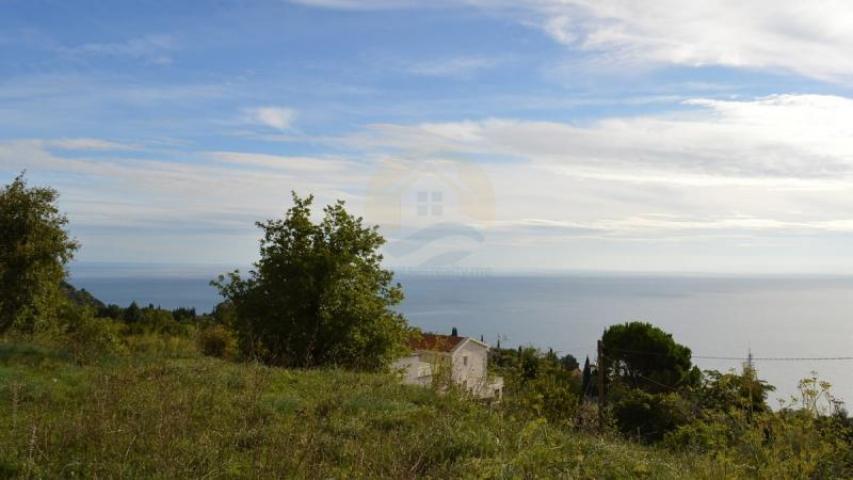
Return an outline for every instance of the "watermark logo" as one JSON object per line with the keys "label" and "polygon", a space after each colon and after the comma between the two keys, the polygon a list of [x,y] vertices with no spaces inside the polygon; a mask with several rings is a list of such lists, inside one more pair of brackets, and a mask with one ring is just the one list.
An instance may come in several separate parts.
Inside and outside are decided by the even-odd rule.
{"label": "watermark logo", "polygon": [[431,272],[463,273],[474,272],[483,275],[483,269],[463,268],[460,262],[475,252],[485,241],[485,230],[495,217],[494,193],[489,178],[479,166],[464,159],[444,158],[404,159],[385,159],[370,182],[366,207],[367,216],[380,224],[388,240],[385,250],[388,255],[408,269]]}

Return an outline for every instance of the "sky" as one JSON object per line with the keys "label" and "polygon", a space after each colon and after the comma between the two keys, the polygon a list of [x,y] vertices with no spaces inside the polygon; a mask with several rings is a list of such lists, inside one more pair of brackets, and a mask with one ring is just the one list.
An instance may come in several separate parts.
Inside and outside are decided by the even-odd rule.
{"label": "sky", "polygon": [[385,261],[391,268],[464,272],[589,271],[787,274],[853,274],[853,55],[853,3],[831,1],[734,1],[439,0],[101,1],[0,0],[0,183],[7,184],[24,169],[30,184],[56,187],[73,235],[82,243],[77,262],[221,265],[247,265],[257,258],[259,231],[254,222],[284,215],[294,193],[314,196],[317,209],[338,199],[386,235]]}

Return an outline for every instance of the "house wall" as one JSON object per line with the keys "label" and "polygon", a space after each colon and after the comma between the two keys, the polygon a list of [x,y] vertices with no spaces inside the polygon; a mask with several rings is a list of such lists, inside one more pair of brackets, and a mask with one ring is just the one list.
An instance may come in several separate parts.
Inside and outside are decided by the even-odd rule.
{"label": "house wall", "polygon": [[422,360],[420,354],[413,354],[397,360],[391,365],[392,371],[396,371],[401,372],[403,384],[422,385],[426,386],[431,384],[432,380],[432,366],[427,362]]}
{"label": "house wall", "polygon": [[399,372],[403,383],[412,385],[431,386],[436,379],[441,383],[449,379],[445,375],[450,374],[450,380],[475,396],[481,398],[495,398],[500,399],[502,395],[503,381],[498,376],[490,380],[488,376],[488,347],[467,339],[451,354],[428,351],[418,351],[400,359],[392,364],[392,370]]}
{"label": "house wall", "polygon": [[[456,383],[476,393],[485,385],[487,377],[487,367],[488,349],[481,345],[472,341],[467,341],[453,353],[452,366],[452,380]],[[467,365],[465,360],[467,356]]]}

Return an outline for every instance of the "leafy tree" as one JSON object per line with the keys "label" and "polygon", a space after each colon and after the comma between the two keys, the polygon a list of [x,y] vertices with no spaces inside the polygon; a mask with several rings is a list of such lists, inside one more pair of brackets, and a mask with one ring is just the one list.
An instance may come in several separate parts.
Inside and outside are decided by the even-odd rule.
{"label": "leafy tree", "polygon": [[150,303],[149,306],[140,310],[141,322],[131,327],[131,331],[139,333],[148,332],[153,332],[170,335],[177,335],[184,334],[187,329],[187,325],[182,325],[175,320],[171,311],[160,308],[159,306],[155,307]]}
{"label": "leafy tree", "polygon": [[236,311],[235,327],[243,353],[271,364],[307,367],[323,365],[336,365],[359,369],[379,370],[401,353],[408,330],[404,318],[390,308],[403,300],[402,287],[392,284],[393,274],[381,267],[382,256],[378,252],[384,240],[376,227],[364,227],[362,219],[350,215],[340,201],[325,208],[323,221],[314,224],[311,219],[312,197],[302,198],[293,194],[294,205],[283,218],[256,224],[264,231],[260,246],[260,259],[245,279],[237,271],[212,283]]}
{"label": "leafy tree", "polygon": [[129,324],[137,324],[141,322],[143,318],[142,312],[136,301],[132,301],[132,302],[124,311],[122,315],[122,319]]}
{"label": "leafy tree", "polygon": [[521,347],[517,349],[492,349],[492,368],[505,379],[505,404],[509,410],[516,414],[542,416],[557,423],[573,421],[580,403],[580,384],[573,372],[566,369],[552,350],[544,353],[533,347]]}
{"label": "leafy tree", "polygon": [[66,275],[65,264],[70,261],[79,245],[66,232],[67,217],[60,213],[56,205],[58,194],[56,190],[44,187],[28,187],[22,173],[0,191],[0,266],[0,334],[13,326],[25,331],[33,331],[39,323],[49,321],[61,299],[60,286]]}
{"label": "leafy tree", "polygon": [[776,389],[758,378],[755,369],[747,366],[740,375],[734,372],[723,373],[713,370],[704,372],[702,388],[697,389],[699,406],[703,409],[727,412],[734,410],[741,410],[751,413],[757,413],[766,412],[770,410],[766,402],[768,393]]}
{"label": "leafy tree", "polygon": [[532,347],[523,348],[519,347],[518,363],[521,374],[521,378],[525,381],[535,379],[538,375],[543,362],[539,351]]}
{"label": "leafy tree", "polygon": [[122,320],[125,309],[115,304],[110,304],[98,309],[98,317],[109,318],[115,320]]}
{"label": "leafy tree", "polygon": [[640,322],[632,322],[624,324],[611,326],[605,332],[602,339],[608,379],[632,388],[640,388],[652,393],[666,391],[679,387],[697,385],[701,378],[701,374],[698,368],[692,366],[690,349],[675,342],[671,335],[648,323]]}
{"label": "leafy tree", "polygon": [[233,304],[227,301],[217,303],[211,315],[214,323],[230,327],[236,324],[236,311]]}
{"label": "leafy tree", "polygon": [[186,322],[194,320],[197,318],[197,313],[195,308],[180,307],[172,310],[172,315],[175,321],[182,322]]}
{"label": "leafy tree", "polygon": [[545,355],[545,359],[547,362],[555,364],[559,362],[559,359],[557,355],[554,351],[553,348],[549,347],[548,351]]}
{"label": "leafy tree", "polygon": [[570,371],[574,371],[578,369],[580,365],[576,358],[572,354],[567,354],[560,358],[560,363],[563,367],[565,369]]}

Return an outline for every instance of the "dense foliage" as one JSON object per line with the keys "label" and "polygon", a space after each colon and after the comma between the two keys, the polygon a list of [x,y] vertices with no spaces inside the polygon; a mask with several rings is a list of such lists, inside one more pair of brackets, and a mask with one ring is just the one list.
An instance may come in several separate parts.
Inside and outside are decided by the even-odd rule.
{"label": "dense foliage", "polygon": [[630,322],[609,327],[604,333],[601,340],[606,361],[607,378],[611,381],[633,388],[638,388],[651,392],[667,391],[673,388],[694,385],[700,380],[700,371],[692,366],[690,349],[675,342],[671,335],[650,324],[642,322]]}
{"label": "dense foliage", "polygon": [[402,352],[407,330],[405,319],[390,308],[403,299],[401,286],[392,284],[392,273],[380,267],[382,258],[378,251],[384,240],[375,227],[364,227],[362,220],[348,213],[341,202],[325,207],[323,220],[315,224],[311,218],[312,197],[301,198],[294,194],[294,206],[288,210],[284,218],[258,223],[263,232],[260,248],[260,259],[246,279],[235,272],[215,283],[223,296],[235,309],[235,327],[243,354],[273,365],[309,367],[323,365],[335,365],[357,369],[374,370],[382,368]]}
{"label": "dense foliage", "polygon": [[579,375],[574,358],[570,355],[560,358],[552,351],[543,353],[532,347],[520,347],[516,349],[492,349],[490,359],[493,369],[505,379],[505,408],[522,414],[533,413],[557,424],[573,424],[578,413],[581,400],[581,388]]}
{"label": "dense foliage", "polygon": [[709,418],[670,436],[659,446],[643,446],[610,434],[585,431],[506,404],[487,407],[450,392],[442,395],[428,388],[404,386],[389,375],[328,369],[292,370],[200,357],[192,343],[170,336],[144,337],[131,335],[128,353],[80,367],[61,350],[26,343],[0,342],[0,478],[565,478],[588,479],[830,479],[851,478],[850,440],[842,417],[817,417],[803,410],[763,414],[758,424],[735,417],[717,422]]}
{"label": "dense foliage", "polygon": [[78,246],[65,229],[68,222],[67,218],[59,212],[57,205],[58,193],[54,189],[42,187],[28,187],[22,173],[0,191],[0,334],[14,326],[19,330],[34,331],[42,323],[51,322],[61,301],[60,285],[65,277],[65,265],[72,257]]}

